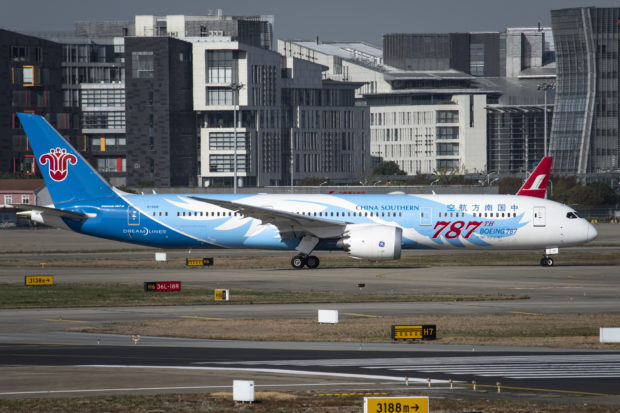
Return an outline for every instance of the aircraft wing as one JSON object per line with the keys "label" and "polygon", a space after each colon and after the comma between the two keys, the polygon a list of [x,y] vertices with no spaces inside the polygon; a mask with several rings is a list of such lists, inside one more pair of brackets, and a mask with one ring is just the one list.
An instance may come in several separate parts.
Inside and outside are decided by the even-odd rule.
{"label": "aircraft wing", "polygon": [[340,237],[343,233],[347,222],[339,220],[331,220],[320,217],[316,217],[296,214],[273,209],[234,202],[196,197],[191,196],[191,199],[215,205],[232,211],[239,212],[246,216],[251,217],[276,226],[284,239],[288,234],[298,237],[306,235],[310,235],[320,238],[335,238]]}
{"label": "aircraft wing", "polygon": [[17,214],[28,215],[28,212],[37,211],[35,212],[43,213],[50,216],[61,217],[73,219],[78,220],[85,220],[89,218],[87,214],[59,209],[48,207],[39,206],[27,204],[12,204],[12,207],[23,210],[25,211]]}

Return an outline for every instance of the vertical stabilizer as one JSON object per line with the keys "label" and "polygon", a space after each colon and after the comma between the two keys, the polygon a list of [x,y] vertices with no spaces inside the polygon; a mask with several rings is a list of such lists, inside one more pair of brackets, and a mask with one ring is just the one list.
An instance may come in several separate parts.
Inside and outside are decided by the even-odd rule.
{"label": "vertical stabilizer", "polygon": [[74,148],[41,116],[33,114],[19,113],[19,119],[25,131],[54,204],[71,203],[97,198],[118,197],[112,188],[98,172],[91,167],[75,148]]}
{"label": "vertical stabilizer", "polygon": [[552,157],[544,157],[517,193],[517,195],[541,198],[545,198],[546,194],[546,191],[553,159]]}

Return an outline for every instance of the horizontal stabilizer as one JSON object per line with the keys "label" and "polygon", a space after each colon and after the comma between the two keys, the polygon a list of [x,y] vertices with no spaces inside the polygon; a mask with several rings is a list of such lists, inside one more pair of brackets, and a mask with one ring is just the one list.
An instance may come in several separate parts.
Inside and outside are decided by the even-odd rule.
{"label": "horizontal stabilizer", "polygon": [[47,215],[52,216],[74,219],[75,220],[87,220],[90,216],[86,214],[77,212],[47,207],[25,204],[13,204],[12,207],[24,210],[24,212],[17,214],[24,215],[28,215],[25,213],[34,211],[41,212]]}

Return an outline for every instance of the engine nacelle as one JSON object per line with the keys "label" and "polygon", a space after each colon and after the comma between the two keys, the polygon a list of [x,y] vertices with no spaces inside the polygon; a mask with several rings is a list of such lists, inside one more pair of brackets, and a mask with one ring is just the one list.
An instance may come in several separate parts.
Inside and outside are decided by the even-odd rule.
{"label": "engine nacelle", "polygon": [[400,259],[401,255],[402,237],[402,229],[398,227],[374,224],[351,224],[346,226],[343,236],[340,241],[344,250],[348,252],[350,256],[357,258],[367,259],[375,261]]}

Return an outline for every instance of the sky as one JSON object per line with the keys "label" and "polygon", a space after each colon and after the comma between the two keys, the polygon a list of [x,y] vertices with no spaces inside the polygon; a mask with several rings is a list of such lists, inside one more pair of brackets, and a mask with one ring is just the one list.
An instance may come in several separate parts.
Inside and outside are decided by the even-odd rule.
{"label": "sky", "polygon": [[30,0],[26,1],[10,1],[0,14],[0,28],[18,31],[72,31],[76,20],[131,20],[138,14],[167,15],[171,14],[204,15],[210,10],[222,9],[224,15],[275,15],[274,39],[314,40],[317,36],[324,41],[362,41],[381,46],[383,35],[391,33],[427,33],[500,31],[508,27],[535,27],[540,23],[544,26],[550,26],[550,10],[573,7],[620,7],[618,0],[594,0],[587,3],[573,0],[434,0],[428,1],[410,0],[170,0]]}

